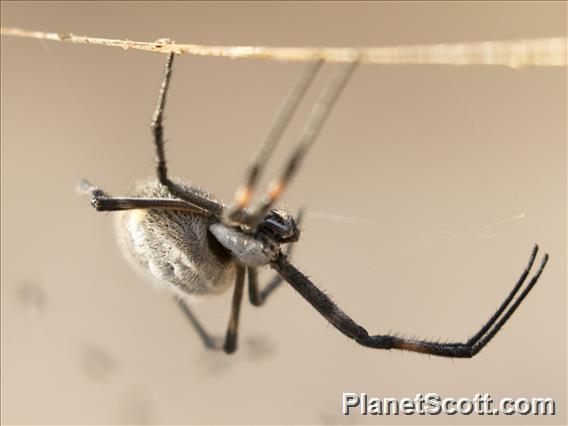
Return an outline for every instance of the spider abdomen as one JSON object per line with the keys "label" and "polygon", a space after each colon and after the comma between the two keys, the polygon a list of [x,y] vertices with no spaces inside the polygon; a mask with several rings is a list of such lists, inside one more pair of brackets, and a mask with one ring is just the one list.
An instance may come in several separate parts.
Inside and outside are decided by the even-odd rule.
{"label": "spider abdomen", "polygon": [[[167,209],[137,209],[120,212],[116,219],[116,233],[119,244],[125,256],[136,269],[155,283],[164,285],[179,294],[200,295],[221,293],[231,285],[235,270],[235,265],[229,252],[224,249],[209,232],[209,226],[215,221],[205,216],[186,211]],[[156,180],[150,180],[138,184],[131,193],[132,196],[144,198],[175,198],[167,189]],[[210,199],[215,200],[210,194],[196,188],[181,185],[184,189],[196,192]]]}

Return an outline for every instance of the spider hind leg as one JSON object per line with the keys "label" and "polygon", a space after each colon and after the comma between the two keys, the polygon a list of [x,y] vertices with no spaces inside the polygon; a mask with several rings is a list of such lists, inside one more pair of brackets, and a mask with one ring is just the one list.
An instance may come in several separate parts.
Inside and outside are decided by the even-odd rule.
{"label": "spider hind leg", "polygon": [[208,333],[195,316],[189,306],[182,300],[178,298],[177,302],[185,316],[197,333],[206,348],[212,350],[222,350],[228,354],[234,353],[237,349],[238,328],[240,315],[240,311],[244,286],[245,268],[239,265],[237,271],[235,284],[228,326],[225,335],[224,339],[213,336]]}

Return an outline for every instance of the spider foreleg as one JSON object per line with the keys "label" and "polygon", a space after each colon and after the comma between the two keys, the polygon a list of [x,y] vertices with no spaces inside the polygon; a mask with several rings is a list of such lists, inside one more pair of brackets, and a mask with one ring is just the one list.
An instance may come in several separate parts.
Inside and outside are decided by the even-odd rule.
{"label": "spider foreleg", "polygon": [[[511,302],[525,281],[533,265],[537,255],[539,247],[535,245],[531,253],[528,264],[522,273],[517,282],[507,297],[502,303],[498,309],[481,329],[467,341],[467,345],[473,345],[484,335],[488,332],[491,327],[497,320]],[[542,265],[537,272],[537,279],[542,271],[543,265]],[[545,258],[547,258],[546,254]]]}
{"label": "spider foreleg", "polygon": [[323,60],[308,63],[300,76],[290,89],[288,94],[282,103],[267,134],[266,135],[253,161],[246,170],[245,176],[243,181],[235,193],[234,202],[225,212],[230,221],[241,223],[247,223],[248,214],[245,210],[249,205],[259,179],[271,155],[286,129],[292,117],[304,96],[308,90],[316,75],[323,64]]}
{"label": "spider foreleg", "polygon": [[312,110],[302,131],[299,139],[294,150],[286,162],[281,175],[272,181],[267,192],[263,196],[254,210],[249,216],[247,224],[252,227],[256,226],[282,196],[290,183],[299,170],[301,164],[318,135],[342,92],[358,64],[358,60],[355,60],[342,66],[329,84],[324,90],[320,98]]}
{"label": "spider foreleg", "polygon": [[363,346],[379,349],[397,349],[439,356],[459,358],[469,358],[474,356],[486,346],[508,320],[536,284],[548,261],[548,255],[545,254],[537,271],[521,294],[498,321],[497,320],[510,303],[524,282],[534,261],[538,247],[534,247],[527,268],[509,295],[497,311],[483,327],[470,339],[464,343],[444,343],[403,338],[391,335],[369,335],[366,329],[355,322],[344,312],[322,291],[316,286],[303,274],[287,261],[286,257],[282,255],[270,265],[334,326],[345,335]]}

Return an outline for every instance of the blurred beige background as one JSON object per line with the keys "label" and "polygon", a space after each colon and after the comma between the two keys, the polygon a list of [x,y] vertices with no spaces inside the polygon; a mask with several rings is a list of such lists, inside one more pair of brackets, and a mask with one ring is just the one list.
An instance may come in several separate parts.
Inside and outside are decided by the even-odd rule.
{"label": "blurred beige background", "polygon": [[[283,203],[293,210],[305,205],[309,210],[294,262],[372,333],[395,331],[412,336],[462,341],[477,330],[507,294],[526,264],[533,243],[538,242],[552,258],[538,286],[495,340],[473,360],[451,360],[408,353],[366,350],[339,334],[289,287],[282,288],[260,311],[244,303],[240,350],[234,357],[206,352],[170,297],[141,281],[122,259],[114,242],[111,215],[96,213],[73,187],[84,176],[113,194],[124,194],[134,181],[153,174],[153,154],[149,126],[165,57],[159,54],[4,37],[2,47],[2,419],[6,423],[97,424],[101,423],[310,424],[566,424],[566,68],[510,69],[502,67],[394,66],[360,66]],[[228,44],[367,46],[442,43],[566,36],[566,2],[442,3],[194,3],[2,2],[2,26],[148,41],[167,36],[181,43]],[[180,56],[176,61],[166,124],[169,164],[174,174],[229,199],[291,81],[296,77],[302,65]],[[414,397],[418,392],[458,398],[488,392],[494,397],[555,397],[558,416],[406,416],[382,418],[340,415],[342,392],[364,392],[375,397]],[[274,171],[291,148],[300,125],[334,66],[326,67],[269,168]],[[224,333],[230,294],[195,307],[209,329]]]}

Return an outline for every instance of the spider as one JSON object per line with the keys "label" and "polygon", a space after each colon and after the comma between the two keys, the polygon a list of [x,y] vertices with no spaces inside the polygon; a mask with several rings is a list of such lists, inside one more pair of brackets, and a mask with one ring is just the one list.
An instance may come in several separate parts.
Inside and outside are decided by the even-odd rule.
{"label": "spider", "polygon": [[[254,208],[249,205],[263,168],[301,100],[324,61],[310,61],[284,100],[268,133],[236,192],[233,203],[226,205],[205,191],[169,178],[165,157],[162,120],[173,67],[174,54],[170,53],[167,59],[151,127],[157,155],[157,178],[137,184],[130,197],[112,197],[85,180],[80,182],[79,189],[88,195],[92,206],[98,211],[118,211],[116,222],[117,237],[127,258],[147,277],[173,291],[182,310],[208,349],[225,350],[228,354],[236,352],[239,317],[246,275],[248,279],[248,295],[252,305],[261,306],[283,281],[287,282],[339,331],[362,346],[379,349],[397,349],[446,357],[469,358],[479,353],[501,329],[536,284],[548,260],[546,253],[537,271],[514,302],[514,298],[524,284],[537,256],[538,246],[534,246],[527,266],[507,297],[481,329],[464,343],[447,343],[410,339],[389,334],[372,335],[343,311],[305,275],[289,262],[293,245],[300,237],[301,210],[296,216],[274,207],[282,195],[319,132],[337,99],[356,67],[357,59],[342,65],[322,93],[308,119],[297,144],[279,176],[271,182],[267,191]],[[187,296],[221,294],[233,283],[234,287],[229,323],[224,339],[215,338],[208,334],[186,303]],[[260,290],[257,269],[269,265],[277,274]],[[281,245],[287,245],[283,252]]]}

